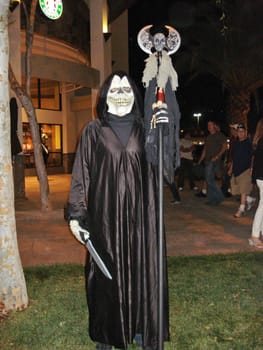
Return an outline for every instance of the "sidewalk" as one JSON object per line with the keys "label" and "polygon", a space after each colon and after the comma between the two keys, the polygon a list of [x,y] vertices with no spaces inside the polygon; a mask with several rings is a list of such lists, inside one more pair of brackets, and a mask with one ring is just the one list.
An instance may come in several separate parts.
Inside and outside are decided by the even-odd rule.
{"label": "sidewalk", "polygon": [[[168,187],[164,187],[164,219],[166,230],[167,256],[183,256],[218,254],[223,254],[257,250],[248,246],[248,239],[250,235],[252,222],[255,211],[255,207],[244,217],[237,219],[232,216],[239,204],[235,198],[228,198],[220,206],[212,207],[205,204],[206,199],[194,197],[194,192],[187,189],[180,192],[182,203],[175,205],[170,204],[171,196]],[[59,263],[85,263],[86,248],[76,241],[70,232],[67,224],[64,219],[64,206],[67,201],[71,175],[66,174],[48,175],[53,210],[49,213],[41,213],[40,206],[39,186],[36,177],[26,177],[26,192],[27,200],[16,200],[16,219],[19,250],[23,266],[45,265]]]}

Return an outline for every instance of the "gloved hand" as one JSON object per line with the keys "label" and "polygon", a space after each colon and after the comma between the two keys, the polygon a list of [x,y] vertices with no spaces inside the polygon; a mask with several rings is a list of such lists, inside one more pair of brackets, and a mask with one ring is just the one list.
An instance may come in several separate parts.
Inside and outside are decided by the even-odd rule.
{"label": "gloved hand", "polygon": [[153,113],[155,117],[155,123],[158,124],[165,124],[169,123],[168,112],[167,105],[166,103],[158,102],[156,103],[154,103],[152,107],[153,107]]}
{"label": "gloved hand", "polygon": [[85,229],[84,229],[80,226],[78,221],[76,220],[71,220],[70,219],[69,224],[71,231],[76,238],[80,243],[85,244],[85,241],[90,237],[90,233]]}

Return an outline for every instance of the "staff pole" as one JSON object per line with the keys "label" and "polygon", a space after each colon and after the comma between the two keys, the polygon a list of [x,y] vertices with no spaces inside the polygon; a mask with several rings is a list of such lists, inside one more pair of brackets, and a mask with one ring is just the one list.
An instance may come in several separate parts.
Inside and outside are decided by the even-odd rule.
{"label": "staff pole", "polygon": [[158,287],[158,328],[159,332],[158,341],[158,350],[163,350],[163,304],[164,306],[163,299],[163,277],[164,279],[163,272],[163,247],[164,243],[163,234],[164,221],[163,216],[163,126],[159,124],[158,129],[158,172],[159,182],[158,186],[159,194],[159,209],[158,207],[159,212],[159,216],[158,239],[158,272],[159,276]]}
{"label": "staff pole", "polygon": [[[168,81],[169,78],[174,84],[174,91],[178,85],[177,74],[173,68],[171,60],[166,57],[161,75],[162,85],[161,83],[162,88],[158,87],[159,70],[162,59],[162,53],[164,49],[168,51],[168,55],[176,52],[180,45],[181,40],[178,32],[171,26],[159,26],[148,25],[141,29],[137,38],[139,46],[142,50],[150,55],[144,71],[143,83],[149,84],[150,79],[156,78],[157,84],[157,96],[156,100],[161,104],[165,102],[164,89],[165,86],[164,81]],[[158,330],[159,334],[158,339],[158,350],[163,350],[164,334],[164,317],[163,313],[164,303],[164,293],[163,289],[164,283],[164,226],[163,203],[163,195],[164,141],[164,127],[161,121],[157,126],[158,130],[157,134],[158,138],[157,146],[158,150],[158,217],[159,221],[158,228]],[[156,57],[157,59],[157,72],[155,71],[156,67],[155,68]],[[157,55],[153,54],[155,51]]]}
{"label": "staff pole", "polygon": [[[163,251],[164,253],[164,222],[163,199],[163,167],[164,150],[163,129],[163,125],[161,122],[158,126],[158,215],[159,219],[158,234],[158,293],[158,350],[163,350],[164,343],[163,338],[163,318],[164,296],[163,292],[164,272],[163,274],[164,268],[163,264],[164,258]],[[157,103],[164,103],[165,101],[164,90],[161,88],[157,88]],[[158,53],[158,62],[160,59],[161,53]]]}

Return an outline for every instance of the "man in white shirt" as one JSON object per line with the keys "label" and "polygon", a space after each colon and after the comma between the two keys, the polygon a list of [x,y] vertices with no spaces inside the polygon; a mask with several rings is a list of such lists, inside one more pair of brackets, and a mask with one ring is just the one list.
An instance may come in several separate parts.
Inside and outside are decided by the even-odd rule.
{"label": "man in white shirt", "polygon": [[183,190],[184,185],[184,181],[186,177],[188,178],[190,189],[196,190],[199,188],[195,186],[194,180],[193,167],[193,152],[195,148],[192,141],[190,132],[186,131],[183,136],[184,137],[180,139],[180,151],[181,165],[179,169],[178,178],[178,186],[179,190]]}

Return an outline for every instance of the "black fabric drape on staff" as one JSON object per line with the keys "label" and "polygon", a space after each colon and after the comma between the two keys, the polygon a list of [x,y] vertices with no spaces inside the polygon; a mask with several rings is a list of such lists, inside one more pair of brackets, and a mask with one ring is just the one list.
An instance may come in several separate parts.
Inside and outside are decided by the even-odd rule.
{"label": "black fabric drape on staff", "polygon": [[[165,99],[167,106],[169,121],[168,128],[168,132],[165,132],[163,137],[164,145],[164,168],[163,170],[164,176],[169,183],[174,182],[174,176],[175,170],[180,166],[179,145],[180,118],[181,116],[177,100],[174,92],[171,87],[170,81],[168,80],[164,91]],[[158,133],[157,128],[151,128],[152,110],[152,106],[156,101],[156,89],[157,91],[156,79],[152,79],[149,83],[149,85],[146,89],[145,93],[144,110],[144,120],[146,132],[146,148],[147,160],[155,166],[158,167]]]}

